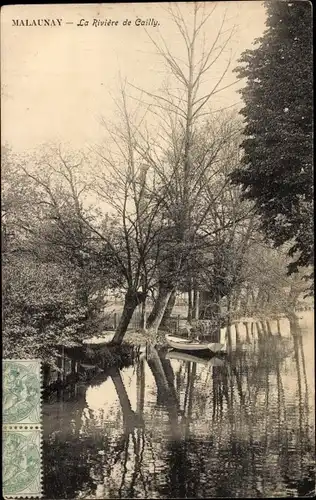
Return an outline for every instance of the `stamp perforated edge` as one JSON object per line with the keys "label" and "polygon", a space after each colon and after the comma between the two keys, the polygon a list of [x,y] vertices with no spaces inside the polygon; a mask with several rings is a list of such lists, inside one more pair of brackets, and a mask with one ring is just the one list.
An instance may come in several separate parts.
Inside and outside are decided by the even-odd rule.
{"label": "stamp perforated edge", "polygon": [[35,430],[36,427],[38,427],[40,438],[39,448],[40,460],[40,466],[38,482],[39,482],[39,493],[19,493],[12,495],[5,495],[2,490],[2,495],[4,499],[18,499],[39,498],[43,498],[43,413],[42,409],[43,399],[43,394],[44,390],[43,383],[44,378],[43,373],[43,363],[41,359],[37,358],[4,358],[2,361],[2,371],[3,369],[3,362],[12,361],[18,361],[35,362],[39,363],[40,398],[39,405],[40,411],[39,420],[38,424],[26,424],[22,423],[8,424],[2,424],[2,432],[5,431],[16,430],[20,427],[26,430]]}

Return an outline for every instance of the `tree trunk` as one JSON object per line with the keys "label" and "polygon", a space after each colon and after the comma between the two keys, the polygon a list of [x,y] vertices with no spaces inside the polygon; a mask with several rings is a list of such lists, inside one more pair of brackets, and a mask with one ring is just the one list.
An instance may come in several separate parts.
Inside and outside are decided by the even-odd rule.
{"label": "tree trunk", "polygon": [[136,386],[137,399],[136,402],[136,413],[139,415],[143,415],[144,406],[145,388],[145,373],[144,360],[140,360],[136,368],[136,381],[137,379]]}
{"label": "tree trunk", "polygon": [[193,294],[193,310],[192,319],[197,320],[199,320],[199,291],[195,288],[194,287]]}
{"label": "tree trunk", "polygon": [[212,297],[212,293],[209,291],[202,290],[200,294],[200,318],[203,319],[209,319],[211,314],[210,313]]}
{"label": "tree trunk", "polygon": [[188,290],[188,309],[187,320],[190,324],[191,323],[193,316],[193,304],[192,295],[193,289],[192,291],[191,284]]}
{"label": "tree trunk", "polygon": [[124,385],[120,371],[116,368],[112,368],[109,373],[111,377],[117,393],[120,403],[122,409],[124,426],[127,433],[131,432],[136,427],[142,426],[142,417],[136,414],[132,409],[130,401]]}
{"label": "tree trunk", "polygon": [[236,320],[237,319],[240,317],[240,289],[236,287],[233,291],[232,296],[233,296],[232,303],[232,308],[234,312],[234,316]]}
{"label": "tree trunk", "polygon": [[256,299],[255,307],[255,311],[258,313],[262,311],[264,302],[264,290],[261,288],[259,288],[258,293]]}
{"label": "tree trunk", "polygon": [[240,302],[241,315],[243,316],[247,316],[248,314],[249,293],[249,288],[247,284],[243,289],[242,288],[243,293],[241,297]]}
{"label": "tree trunk", "polygon": [[212,291],[202,291],[200,294],[200,319],[219,319],[220,311],[220,305],[219,303],[220,297],[215,295]]}
{"label": "tree trunk", "polygon": [[161,404],[167,409],[169,416],[170,422],[172,425],[173,436],[178,437],[179,430],[178,421],[178,403],[175,397],[175,386],[171,387],[171,386],[165,373],[161,358],[160,358],[156,349],[150,346],[147,361],[149,367],[154,377],[157,389],[157,404]]}
{"label": "tree trunk", "polygon": [[300,291],[295,290],[292,284],[291,286],[287,301],[287,307],[288,311],[290,314],[294,313],[297,301],[300,294]]}
{"label": "tree trunk", "polygon": [[147,363],[154,377],[156,383],[157,389],[157,404],[164,404],[168,405],[170,398],[171,393],[169,384],[161,362],[161,360],[156,349],[151,345],[148,350]]}
{"label": "tree trunk", "polygon": [[[147,298],[146,289],[147,291],[147,285],[145,277],[143,275],[142,280],[142,291],[144,298],[141,303],[141,310],[140,325],[139,325],[141,329],[145,330],[146,329],[147,317],[147,310],[146,306]],[[145,171],[145,175],[146,177],[146,173]]]}
{"label": "tree trunk", "polygon": [[168,322],[170,318],[175,304],[176,298],[176,289],[173,289],[172,291],[167,305],[163,316],[161,321],[160,326],[162,329],[166,329],[168,326]]}
{"label": "tree trunk", "polygon": [[163,357],[161,358],[160,358],[162,366],[168,382],[172,399],[174,400],[177,407],[178,409],[179,407],[179,403],[178,398],[175,387],[175,377],[173,369],[171,364],[169,360]]}
{"label": "tree trunk", "polygon": [[118,325],[116,329],[114,337],[113,336],[112,344],[121,344],[122,342],[134,312],[138,304],[143,302],[146,298],[146,294],[132,290],[128,290],[125,296],[123,311]]}
{"label": "tree trunk", "polygon": [[154,306],[152,311],[148,318],[147,324],[147,328],[155,332],[157,332],[160,325],[167,306],[173,289],[169,286],[160,285],[158,295]]}
{"label": "tree trunk", "polygon": [[256,312],[256,298],[254,290],[251,290],[251,300],[250,311],[250,315],[253,316]]}
{"label": "tree trunk", "polygon": [[192,421],[192,411],[193,405],[194,381],[195,383],[197,365],[196,363],[192,363],[192,368],[189,373],[188,376],[189,387],[188,388],[187,407],[187,411],[185,425],[185,437],[189,437],[188,436],[190,429],[190,424]]}
{"label": "tree trunk", "polygon": [[140,328],[144,330],[146,329],[146,299],[142,302],[141,307],[141,313],[140,324]]}

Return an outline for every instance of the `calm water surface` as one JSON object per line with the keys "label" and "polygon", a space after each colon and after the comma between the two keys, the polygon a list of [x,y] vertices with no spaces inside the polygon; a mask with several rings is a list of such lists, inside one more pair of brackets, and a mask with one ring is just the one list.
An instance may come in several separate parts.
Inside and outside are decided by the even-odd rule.
{"label": "calm water surface", "polygon": [[44,477],[46,497],[87,499],[130,498],[285,497],[310,496],[315,491],[314,352],[314,318],[312,312],[304,312],[298,321],[279,320],[261,323],[240,323],[232,328],[232,348],[226,357],[214,358],[210,361],[182,356],[175,353],[163,354],[153,349],[133,366],[119,370],[98,373],[90,382],[82,381],[71,386],[58,396],[51,394],[44,405]]}

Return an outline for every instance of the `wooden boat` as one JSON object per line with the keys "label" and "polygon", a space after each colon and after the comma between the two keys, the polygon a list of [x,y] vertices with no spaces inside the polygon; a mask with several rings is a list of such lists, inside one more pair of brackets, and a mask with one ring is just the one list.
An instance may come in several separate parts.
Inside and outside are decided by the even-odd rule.
{"label": "wooden boat", "polygon": [[222,352],[225,352],[226,348],[224,344],[218,343],[212,343],[202,342],[192,339],[192,340],[166,334],[165,337],[167,344],[174,349],[182,351],[195,352],[199,354],[214,354]]}
{"label": "wooden boat", "polygon": [[212,358],[201,357],[195,356],[186,352],[171,350],[166,353],[165,358],[171,360],[184,361],[188,362],[192,362],[205,365],[206,366],[221,366],[224,364],[224,360],[214,356],[210,357]]}

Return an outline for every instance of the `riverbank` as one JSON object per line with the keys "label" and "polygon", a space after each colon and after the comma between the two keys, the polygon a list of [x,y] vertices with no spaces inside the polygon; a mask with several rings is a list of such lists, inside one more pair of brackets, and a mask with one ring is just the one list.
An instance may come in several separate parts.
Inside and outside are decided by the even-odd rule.
{"label": "riverbank", "polygon": [[46,397],[50,394],[55,392],[59,393],[68,387],[81,381],[89,381],[112,368],[119,369],[130,366],[140,358],[141,353],[140,348],[128,343],[123,343],[119,346],[91,345],[86,345],[58,346],[58,352],[53,362],[44,363],[43,370],[43,376],[44,396]]}
{"label": "riverbank", "polygon": [[[85,340],[82,344],[71,342],[57,346],[58,353],[53,362],[45,363],[44,374],[44,389],[49,393],[62,390],[71,385],[81,380],[91,380],[99,374],[112,368],[119,369],[132,365],[136,361],[143,355],[147,344],[155,346],[159,349],[165,344],[165,332],[159,332],[157,335],[152,332],[138,331],[128,331],[125,336],[121,345],[110,345],[114,332],[106,332],[97,337],[91,337]],[[108,345],[103,343],[108,341]]]}
{"label": "riverbank", "polygon": [[[123,341],[123,345],[124,344],[132,345],[136,347],[143,347],[149,344],[157,346],[161,346],[165,344],[165,337],[166,331],[158,331],[158,334],[151,331],[139,330],[128,330],[125,334]],[[87,338],[88,339],[83,340],[83,344],[87,346],[99,346],[111,343],[114,335],[114,331],[106,331],[96,336]]]}

